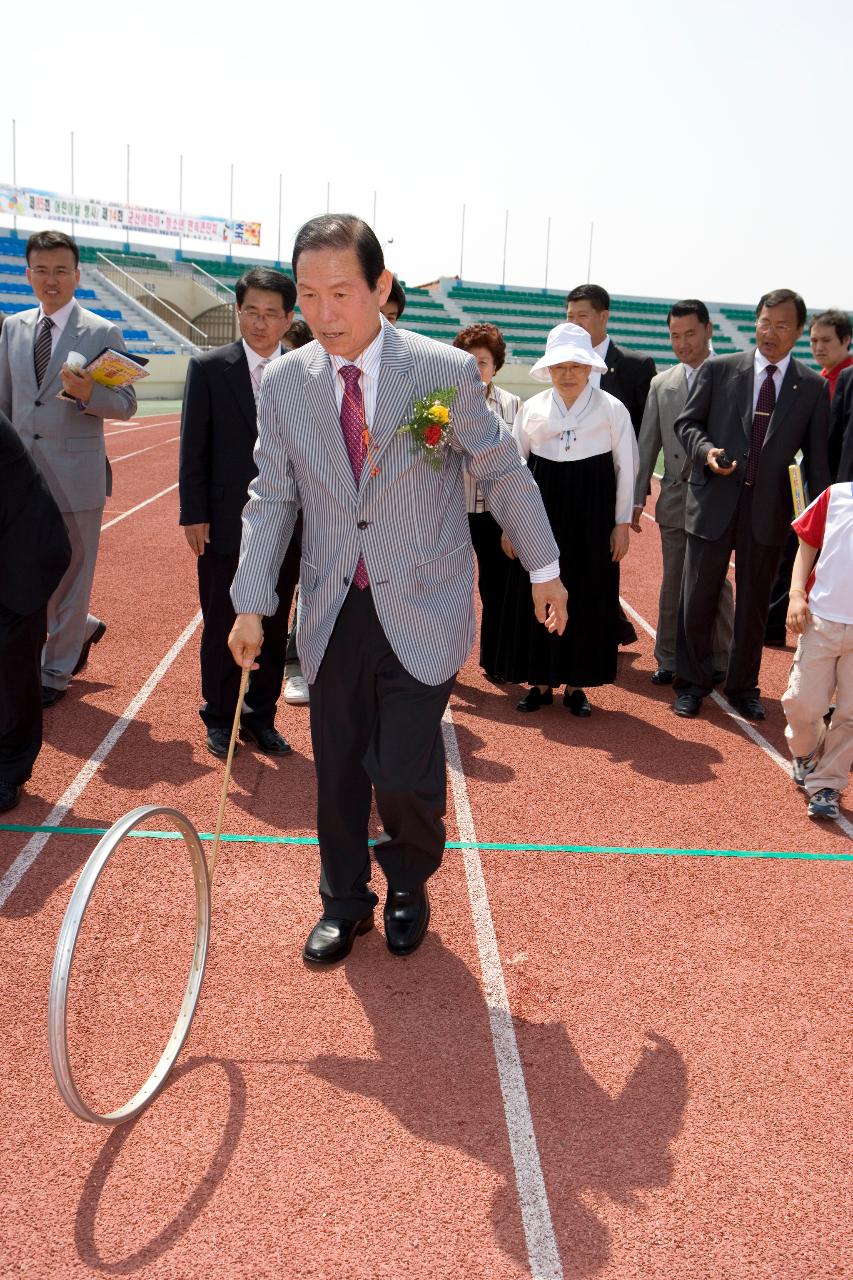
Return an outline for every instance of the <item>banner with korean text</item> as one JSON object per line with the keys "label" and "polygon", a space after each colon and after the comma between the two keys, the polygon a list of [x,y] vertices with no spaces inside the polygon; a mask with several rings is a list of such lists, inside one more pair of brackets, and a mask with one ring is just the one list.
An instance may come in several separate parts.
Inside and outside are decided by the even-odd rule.
{"label": "banner with korean text", "polygon": [[134,205],[88,199],[0,183],[0,213],[17,217],[72,221],[83,226],[127,232],[141,232],[225,243],[260,246],[261,223],[241,220],[230,223],[227,219],[170,212]]}

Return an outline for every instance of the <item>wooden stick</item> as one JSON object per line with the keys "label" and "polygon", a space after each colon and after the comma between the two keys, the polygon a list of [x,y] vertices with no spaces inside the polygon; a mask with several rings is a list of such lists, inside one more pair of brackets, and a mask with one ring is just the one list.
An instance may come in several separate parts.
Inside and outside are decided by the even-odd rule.
{"label": "wooden stick", "polygon": [[249,667],[244,667],[242,671],[237,703],[231,733],[221,794],[214,841],[212,853],[208,869],[208,879],[211,886],[218,855],[228,790],[236,742],[250,671]]}

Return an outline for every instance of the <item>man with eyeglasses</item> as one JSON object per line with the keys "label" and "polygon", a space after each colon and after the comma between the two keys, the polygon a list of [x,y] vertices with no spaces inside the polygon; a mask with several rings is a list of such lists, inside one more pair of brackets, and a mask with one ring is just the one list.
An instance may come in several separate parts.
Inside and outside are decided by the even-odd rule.
{"label": "man with eyeglasses", "polygon": [[829,395],[826,381],[791,355],[805,325],[806,309],[801,297],[789,289],[779,289],[763,295],[756,310],[756,350],[709,359],[698,370],[687,403],[674,425],[691,464],[684,522],[688,534],[678,624],[674,712],[682,716],[696,716],[712,686],[713,667],[711,637],[722,584],[728,570],[731,553],[735,552],[735,606],[733,638],[725,684],[727,700],[745,719],[759,721],[765,718],[758,680],[771,591],[789,530],[792,506],[788,469],[801,449],[807,493],[814,498],[830,483],[828,456]]}
{"label": "man with eyeglasses", "polygon": [[126,350],[120,331],[113,323],[79,306],[74,295],[80,280],[78,245],[62,231],[40,231],[29,237],[26,247],[27,275],[39,306],[8,318],[0,333],[0,410],[10,418],[52,493],[68,528],[72,550],[71,565],[47,604],[48,637],[42,655],[42,706],[51,707],[64,696],[71,678],[85,667],[92,644],[99,643],[107,624],[89,613],[103,508],[111,487],[111,474],[105,451],[104,418],[130,420],[136,409],[136,396],[131,386],[113,389],[95,383],[89,373],[69,367],[65,360],[72,351],[88,362],[106,348]]}

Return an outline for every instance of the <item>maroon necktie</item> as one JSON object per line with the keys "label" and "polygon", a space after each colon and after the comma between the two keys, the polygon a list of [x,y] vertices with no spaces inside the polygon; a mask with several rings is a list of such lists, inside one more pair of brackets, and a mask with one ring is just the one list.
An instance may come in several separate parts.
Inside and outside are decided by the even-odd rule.
{"label": "maroon necktie", "polygon": [[[359,382],[361,371],[356,365],[345,365],[338,371],[344,383],[344,391],[340,414],[341,425],[355,480],[358,485],[365,458],[366,448],[364,437],[365,422],[363,397]],[[359,558],[353,578],[354,584],[363,591],[369,584],[368,574],[362,558]]]}
{"label": "maroon necktie", "polygon": [[766,367],[765,380],[760,389],[752,425],[750,449],[747,465],[746,480],[747,485],[755,485],[760,457],[766,433],[776,402],[776,391],[773,379],[778,367],[771,364]]}

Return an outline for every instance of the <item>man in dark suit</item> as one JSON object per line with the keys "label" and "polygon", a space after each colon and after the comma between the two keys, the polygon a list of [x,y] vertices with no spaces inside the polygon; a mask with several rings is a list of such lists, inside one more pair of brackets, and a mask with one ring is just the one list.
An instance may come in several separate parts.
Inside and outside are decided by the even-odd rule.
{"label": "man in dark suit", "polygon": [[[580,326],[589,333],[594,349],[607,365],[606,373],[592,372],[589,383],[612,395],[627,407],[635,433],[639,437],[646,402],[652,378],[656,375],[656,365],[651,357],[640,355],[618,347],[610,338],[607,331],[611,301],[608,291],[597,284],[583,284],[572,289],[567,296],[567,320]],[[629,645],[637,640],[636,630],[619,606],[619,645]]]}
{"label": "man in dark suit", "polygon": [[[292,324],[297,291],[291,278],[275,270],[259,267],[248,270],[236,284],[237,310],[241,339],[192,359],[188,367],[182,414],[179,477],[180,519],[189,545],[198,558],[199,591],[204,623],[200,652],[203,702],[199,712],[207,730],[207,747],[214,755],[225,759],[238,696],[240,673],[229,653],[227,640],[235,618],[229,590],[238,564],[242,512],[257,471],[253,455],[257,434],[256,402],[264,370],[269,361],[282,354],[282,338]],[[265,642],[258,669],[251,677],[241,721],[240,738],[255,743],[264,754],[285,755],[292,749],[273,724],[283,681],[289,612],[299,571],[299,545],[294,538],[282,563],[277,588],[279,603],[274,616],[265,620]]]}
{"label": "man in dark suit", "polygon": [[806,310],[801,296],[783,288],[764,295],[756,308],[756,351],[709,359],[697,373],[690,396],[674,427],[691,463],[685,521],[688,534],[676,650],[675,713],[694,717],[712,686],[711,636],[721,588],[733,549],[736,557],[736,587],[733,641],[724,689],[730,703],[748,720],[763,720],[766,716],[759,695],[758,679],[771,590],[789,530],[791,499],[788,469],[801,449],[808,495],[815,498],[830,482],[827,452],[829,397],[826,381],[790,356],[805,324]]}
{"label": "man in dark suit", "polygon": [[831,404],[830,452],[830,464],[833,480],[839,482],[853,482],[853,368],[847,368],[840,375],[837,381]]}
{"label": "man in dark suit", "polygon": [[46,605],[71,563],[71,544],[60,510],[13,424],[0,410],[0,813],[11,809],[19,802],[22,785],[29,779],[42,742],[41,652],[46,638]]}

